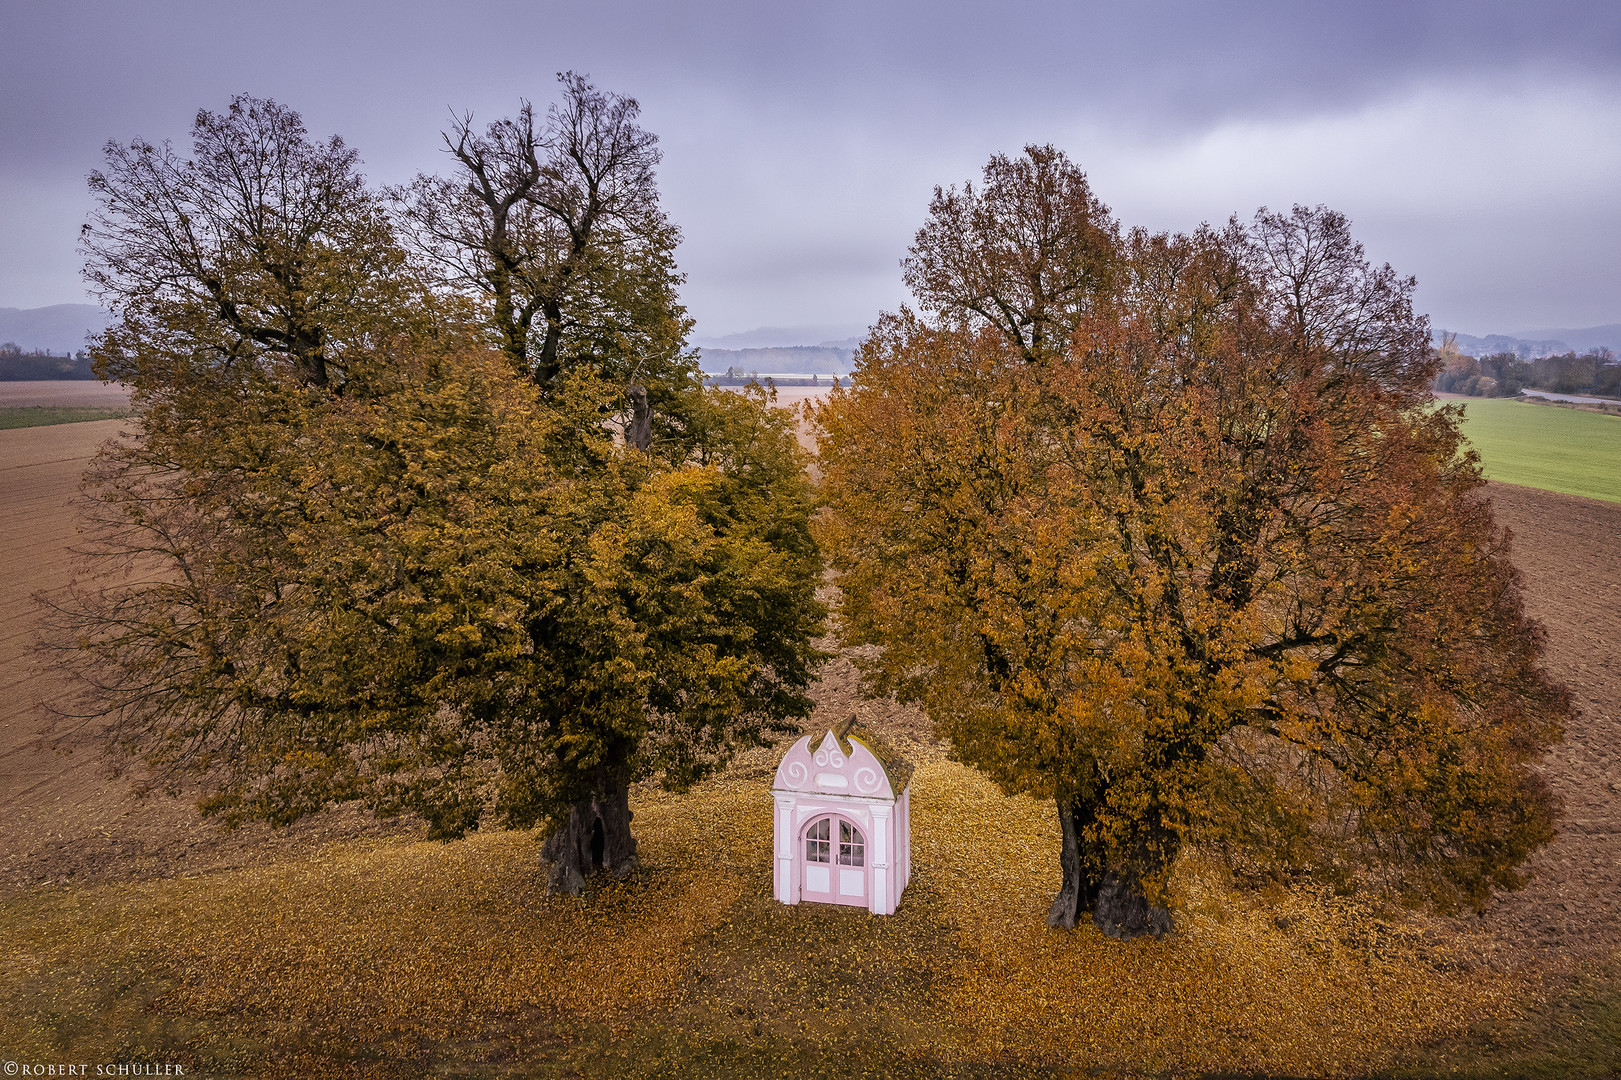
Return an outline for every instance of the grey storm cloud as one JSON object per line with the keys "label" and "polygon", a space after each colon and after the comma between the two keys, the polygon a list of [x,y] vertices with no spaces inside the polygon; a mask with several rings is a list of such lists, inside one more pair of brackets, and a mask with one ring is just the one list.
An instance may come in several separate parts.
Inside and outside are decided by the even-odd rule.
{"label": "grey storm cloud", "polygon": [[687,301],[708,336],[761,326],[860,326],[905,300],[897,268],[934,185],[972,178],[990,153],[1050,140],[1089,170],[1100,195],[1130,224],[1179,229],[1268,205],[1324,202],[1350,213],[1371,254],[1421,278],[1420,297],[1441,324],[1478,332],[1621,321],[1621,274],[1612,255],[1621,214],[1621,6],[1612,3],[1100,4],[678,3],[59,3],[0,0],[0,265],[0,306],[32,306],[83,300],[73,239],[87,207],[83,181],[107,139],[170,138],[181,144],[197,108],[221,109],[236,92],[276,98],[302,111],[313,134],[340,133],[361,152],[372,179],[388,183],[442,167],[437,136],[453,110],[493,120],[526,99],[548,102],[557,70],[585,71],[602,87],[638,96],[666,154],[660,180],[669,212],[682,228]]}

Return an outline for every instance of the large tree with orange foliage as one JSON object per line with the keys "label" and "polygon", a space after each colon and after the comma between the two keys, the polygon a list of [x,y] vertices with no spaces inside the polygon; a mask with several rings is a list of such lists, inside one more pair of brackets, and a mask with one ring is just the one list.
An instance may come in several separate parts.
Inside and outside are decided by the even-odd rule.
{"label": "large tree with orange foliage", "polygon": [[1056,800],[1064,880],[1048,922],[1069,927],[1086,911],[1112,937],[1169,931],[1165,886],[1179,855],[1196,847],[1249,874],[1318,874],[1346,887],[1376,887],[1449,909],[1517,884],[1524,859],[1552,835],[1554,802],[1530,763],[1559,736],[1568,698],[1539,665],[1539,628],[1524,615],[1517,578],[1453,411],[1434,407],[1427,321],[1412,311],[1412,281],[1368,264],[1341,214],[1302,208],[1184,235],[1120,233],[1077,169],[1051,148],[1030,148],[1019,161],[993,157],[980,190],[938,192],[907,269],[927,315],[886,315],[863,344],[853,384],[818,411],[827,509],[820,532],[841,576],[845,643],[881,646],[867,663],[868,689],[920,704],[962,759],[1008,790]]}

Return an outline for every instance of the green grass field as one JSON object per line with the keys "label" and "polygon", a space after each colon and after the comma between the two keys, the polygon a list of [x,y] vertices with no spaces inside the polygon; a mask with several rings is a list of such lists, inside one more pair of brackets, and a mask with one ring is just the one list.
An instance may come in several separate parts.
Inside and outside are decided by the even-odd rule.
{"label": "green grass field", "polygon": [[0,408],[0,430],[13,429],[119,418],[131,415],[131,410],[118,408],[29,406]]}
{"label": "green grass field", "polygon": [[1484,473],[1489,479],[1556,492],[1621,503],[1621,416],[1503,399],[1471,398],[1446,402],[1465,406],[1464,432],[1481,456]]}

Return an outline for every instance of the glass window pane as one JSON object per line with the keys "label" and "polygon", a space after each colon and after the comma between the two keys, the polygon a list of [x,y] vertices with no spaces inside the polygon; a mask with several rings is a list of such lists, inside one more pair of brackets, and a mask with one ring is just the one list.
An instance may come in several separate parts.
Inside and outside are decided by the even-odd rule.
{"label": "glass window pane", "polygon": [[838,860],[840,865],[855,866],[864,866],[864,845],[861,841],[859,831],[854,831],[854,835],[858,838],[853,842],[843,842],[839,843]]}

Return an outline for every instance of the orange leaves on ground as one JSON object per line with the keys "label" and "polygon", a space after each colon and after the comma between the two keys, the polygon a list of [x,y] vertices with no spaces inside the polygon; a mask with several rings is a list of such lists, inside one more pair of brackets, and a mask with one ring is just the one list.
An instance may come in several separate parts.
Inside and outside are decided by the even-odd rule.
{"label": "orange leaves on ground", "polygon": [[355,852],[333,851],[321,859],[243,875],[210,902],[211,917],[189,934],[186,979],[169,1004],[184,1013],[242,1013],[342,1028],[392,1030],[402,1025],[447,1035],[476,1018],[536,1009],[596,1020],[648,1008],[663,999],[690,968],[692,940],[718,922],[739,893],[736,880],[714,880],[674,864],[660,842],[656,819],[644,833],[644,850],[657,871],[645,879],[604,885],[585,901],[547,896],[533,836],[522,834],[479,834],[451,846],[425,843]]}
{"label": "orange leaves on ground", "polygon": [[1178,929],[1163,941],[1110,942],[1088,923],[1071,932],[1045,927],[1046,910],[1059,885],[1055,812],[1047,803],[1001,795],[988,780],[961,766],[936,760],[921,768],[914,782],[915,859],[941,900],[941,915],[956,929],[963,956],[945,983],[939,1007],[956,1051],[966,1058],[1013,1057],[1023,1061],[1145,1071],[1233,1071],[1338,1076],[1374,1067],[1430,1038],[1461,1031],[1476,1021],[1512,1014],[1519,981],[1505,975],[1456,970],[1449,945],[1322,892],[1300,891],[1269,898],[1233,895],[1186,858],[1172,882]]}

